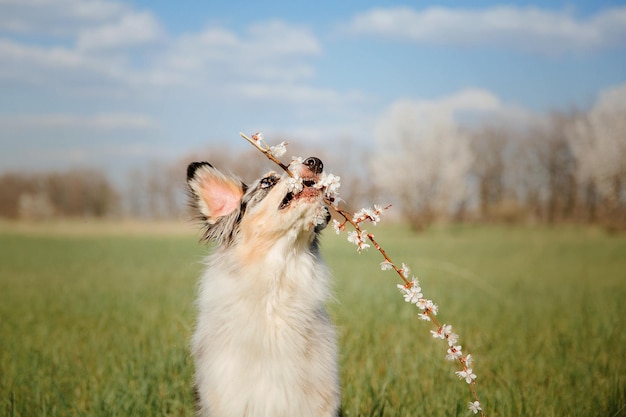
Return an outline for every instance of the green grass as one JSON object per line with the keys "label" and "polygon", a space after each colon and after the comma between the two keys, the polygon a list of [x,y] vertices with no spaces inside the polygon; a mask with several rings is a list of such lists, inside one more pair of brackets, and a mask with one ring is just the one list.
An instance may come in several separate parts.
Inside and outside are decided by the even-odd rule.
{"label": "green grass", "polygon": [[[0,235],[0,416],[193,416],[193,365],[188,353],[188,341],[193,327],[195,287],[205,249],[194,234],[124,233],[90,233],[26,232],[5,227]],[[626,416],[626,238],[583,228],[534,229],[487,227],[444,227],[415,236],[400,226],[377,229],[376,236],[397,263],[406,262],[420,278],[424,294],[439,304],[439,320],[451,324],[461,337],[460,344],[474,355],[478,391],[488,416]],[[335,301],[329,306],[340,335],[344,416],[469,416],[465,405],[471,399],[467,385],[455,376],[456,365],[445,360],[445,342],[431,338],[431,326],[417,319],[417,309],[405,303],[396,288],[398,277],[379,270],[380,256],[373,250],[358,256],[354,247],[327,230],[323,242],[324,255],[335,276]]]}

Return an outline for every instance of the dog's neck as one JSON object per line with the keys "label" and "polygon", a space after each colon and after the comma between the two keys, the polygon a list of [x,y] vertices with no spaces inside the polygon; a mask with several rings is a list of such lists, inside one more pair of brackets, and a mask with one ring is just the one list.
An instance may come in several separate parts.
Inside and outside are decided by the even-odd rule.
{"label": "dog's neck", "polygon": [[229,248],[234,251],[235,257],[242,265],[249,265],[254,267],[258,267],[262,265],[278,261],[279,264],[291,259],[297,258],[301,256],[317,256],[318,252],[318,246],[316,233],[311,230],[300,230],[294,228],[281,231],[269,231],[265,229],[258,229],[249,233],[243,232],[240,237],[241,241]]}
{"label": "dog's neck", "polygon": [[[329,295],[329,281],[327,268],[322,262],[318,253],[317,241],[313,234],[299,233],[294,239],[294,235],[285,235],[268,247],[258,247],[247,245],[234,245],[214,253],[211,263],[223,271],[227,271],[232,278],[231,283],[237,286],[239,294],[244,297],[261,298],[266,298],[268,309],[273,305],[297,305],[301,308],[311,308],[328,299]],[[234,257],[232,251],[237,252]]]}

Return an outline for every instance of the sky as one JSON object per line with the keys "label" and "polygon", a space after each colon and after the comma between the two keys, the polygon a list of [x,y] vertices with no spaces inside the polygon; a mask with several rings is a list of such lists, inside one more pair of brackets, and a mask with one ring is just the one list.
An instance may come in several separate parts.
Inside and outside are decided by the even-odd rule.
{"label": "sky", "polygon": [[212,146],[227,147],[248,146],[238,134],[261,131],[269,142],[281,140],[330,146],[341,138],[372,144],[377,122],[400,101],[412,101],[428,108],[480,113],[484,118],[516,123],[553,110],[589,109],[602,94],[626,84],[626,1],[463,1],[417,2],[356,0],[303,2],[272,0],[261,2],[228,1],[110,0],[0,0],[0,172],[23,170],[46,170],[90,167],[120,174],[143,164],[175,159]]}

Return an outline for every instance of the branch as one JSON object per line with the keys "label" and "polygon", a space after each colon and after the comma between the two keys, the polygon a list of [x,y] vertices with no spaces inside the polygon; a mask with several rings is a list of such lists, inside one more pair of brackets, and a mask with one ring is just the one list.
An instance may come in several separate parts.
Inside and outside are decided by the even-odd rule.
{"label": "branch", "polygon": [[[372,208],[363,208],[355,214],[338,207],[337,190],[339,186],[338,178],[329,173],[328,177],[335,179],[331,188],[326,182],[321,185],[324,191],[324,202],[340,216],[345,220],[341,224],[335,220],[333,226],[338,234],[344,230],[347,223],[353,227],[355,231],[348,234],[348,240],[357,245],[359,253],[370,246],[367,242],[368,240],[385,259],[381,264],[381,270],[393,269],[404,283],[398,286],[406,301],[417,306],[422,311],[419,316],[421,320],[432,322],[437,329],[430,332],[434,338],[442,339],[448,341],[447,359],[459,362],[463,369],[454,373],[468,383],[474,401],[468,404],[468,408],[475,414],[480,413],[482,417],[487,417],[478,398],[475,382],[476,377],[471,367],[473,359],[470,354],[463,356],[462,347],[458,343],[459,335],[452,332],[452,326],[439,323],[436,318],[438,307],[433,301],[425,298],[422,293],[418,280],[414,275],[409,281],[410,269],[403,262],[399,268],[375,239],[374,235],[365,231],[360,225],[364,222],[368,221],[375,225],[380,219],[380,214],[391,206],[382,208],[376,205]],[[254,146],[268,158],[282,168],[292,179],[295,175],[289,170],[289,166],[277,159],[285,153],[287,144],[283,142],[277,146],[270,146],[265,143],[261,134],[256,132],[251,138],[240,132],[240,135]]]}

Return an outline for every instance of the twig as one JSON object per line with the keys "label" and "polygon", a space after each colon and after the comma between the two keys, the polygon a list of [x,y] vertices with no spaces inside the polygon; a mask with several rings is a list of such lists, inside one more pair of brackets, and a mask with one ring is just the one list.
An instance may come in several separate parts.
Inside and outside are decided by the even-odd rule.
{"label": "twig", "polygon": [[[409,280],[409,269],[403,262],[402,267],[398,267],[375,239],[374,235],[365,231],[361,226],[362,221],[370,221],[375,225],[379,220],[380,213],[391,206],[381,208],[375,205],[373,209],[362,209],[356,215],[338,207],[334,195],[325,195],[324,202],[333,210],[345,220],[341,223],[337,222],[333,225],[338,233],[344,230],[347,222],[355,229],[354,235],[349,235],[348,240],[357,244],[359,253],[370,245],[365,242],[364,235],[385,259],[381,265],[381,269],[393,269],[403,281],[403,285],[398,285],[404,296],[406,301],[416,305],[421,309],[420,318],[433,323],[437,330],[431,332],[433,337],[447,340],[449,347],[446,358],[458,361],[463,369],[454,373],[469,384],[471,394],[475,401],[468,404],[470,410],[475,414],[480,413],[482,417],[487,417],[479,400],[475,384],[476,376],[471,368],[472,356],[468,354],[463,356],[461,346],[457,345],[458,335],[453,333],[451,325],[441,324],[436,318],[438,307],[432,301],[423,297],[416,276]],[[264,142],[261,133],[255,133],[251,138],[240,132],[240,135],[254,146],[268,158],[282,168],[292,179],[295,175],[289,170],[289,166],[281,162],[275,154],[284,153],[286,143],[282,143],[277,147],[270,147]]]}

